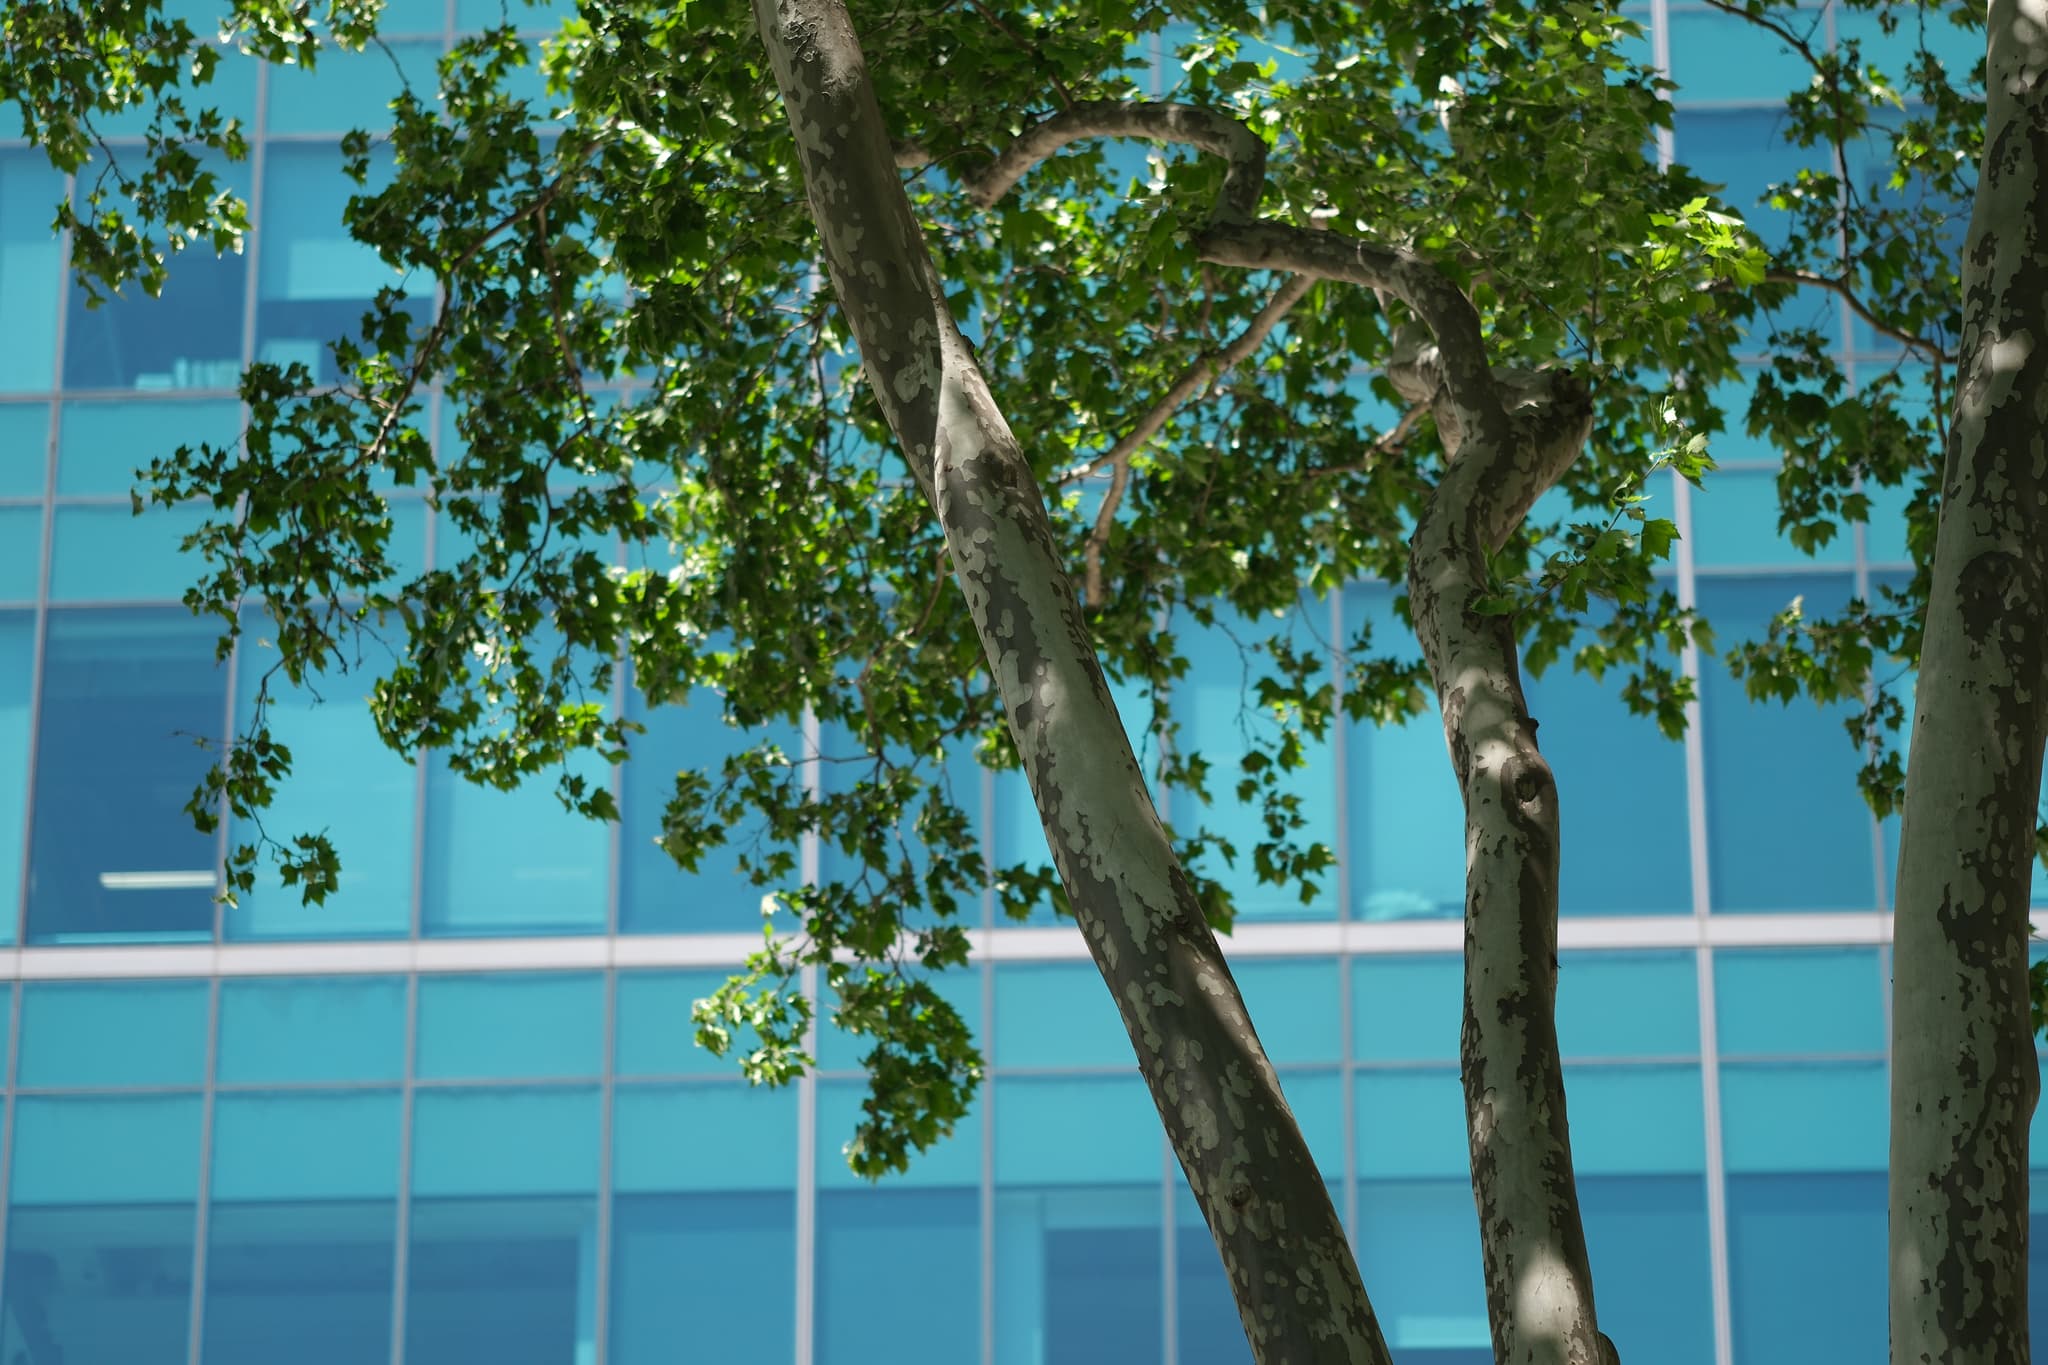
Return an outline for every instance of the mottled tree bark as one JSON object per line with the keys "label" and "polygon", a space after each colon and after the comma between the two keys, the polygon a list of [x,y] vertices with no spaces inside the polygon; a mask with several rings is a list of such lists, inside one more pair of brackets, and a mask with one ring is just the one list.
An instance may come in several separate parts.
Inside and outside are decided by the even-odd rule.
{"label": "mottled tree bark", "polygon": [[2048,715],[2048,0],[1991,0],[1986,145],[1963,258],[1964,330],[1911,738],[1896,899],[1890,1187],[1891,1349],[1898,1365],[2019,1365],[2027,1360],[2028,1134],[2039,1082],[2027,996],[2028,905],[2035,820]]}
{"label": "mottled tree bark", "polygon": [[934,265],[908,205],[858,45],[842,0],[755,0],[756,18],[787,109],[832,281],[885,414],[940,522],[1077,920],[1121,1013],[1166,1130],[1220,1250],[1255,1358],[1264,1365],[1388,1365],[1389,1355],[1334,1208],[1198,901],[1154,809],[1110,696],[1032,474],[949,311]]}

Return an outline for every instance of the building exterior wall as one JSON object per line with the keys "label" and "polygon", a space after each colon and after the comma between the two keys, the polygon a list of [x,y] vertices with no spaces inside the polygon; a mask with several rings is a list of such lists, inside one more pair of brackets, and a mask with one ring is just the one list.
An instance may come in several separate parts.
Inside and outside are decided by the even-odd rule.
{"label": "building exterior wall", "polygon": [[[717,756],[721,730],[700,708],[657,713],[635,763],[611,776],[625,815],[615,830],[569,819],[546,792],[486,793],[378,748],[348,677],[278,703],[279,730],[302,768],[271,823],[330,828],[348,863],[343,893],[316,909],[271,886],[225,910],[211,899],[224,841],[197,836],[181,809],[204,762],[191,738],[229,732],[266,660],[256,640],[216,668],[210,628],[178,606],[185,510],[129,515],[130,472],[167,437],[232,439],[242,362],[307,359],[359,314],[383,277],[341,234],[338,131],[374,119],[394,80],[391,64],[337,63],[315,75],[245,69],[229,96],[256,131],[254,158],[233,173],[258,222],[244,257],[178,260],[166,303],[87,308],[66,285],[45,209],[64,189],[31,149],[0,142],[0,1011],[6,1029],[0,1138],[0,1360],[8,1364],[617,1365],[683,1361],[936,1365],[1228,1365],[1248,1359],[1215,1258],[1077,935],[1049,920],[999,926],[985,904],[973,967],[948,981],[992,1064],[978,1110],[908,1177],[867,1187],[840,1160],[859,1095],[858,1048],[827,1034],[817,1077],[770,1093],[690,1047],[689,1006],[758,942],[758,896],[716,869],[686,879],[650,843],[670,773]],[[1714,661],[1697,662],[1703,697],[1687,741],[1670,745],[1589,679],[1555,672],[1531,685],[1566,820],[1561,1029],[1601,1317],[1628,1357],[1687,1365],[1778,1365],[1882,1359],[1888,901],[1894,835],[1862,807],[1836,715],[1749,705]],[[1456,795],[1433,716],[1399,729],[1338,732],[1299,781],[1313,834],[1339,849],[1339,873],[1309,905],[1239,875],[1235,962],[1262,1033],[1356,1237],[1365,1274],[1402,1365],[1477,1365],[1488,1353],[1456,1070],[1461,839]],[[1809,559],[1775,537],[1771,451],[1725,437],[1711,491],[1652,490],[1684,534],[1675,582],[1733,639],[1800,595],[1818,608],[1907,571],[1893,509]],[[1771,138],[1790,73],[1723,15],[1675,3],[1641,10],[1655,53],[1685,86],[1671,151],[1743,198],[1772,175]],[[385,26],[399,67],[423,75],[450,34],[498,17],[495,0],[391,0]],[[1191,637],[1195,744],[1222,764],[1238,715],[1234,649],[1220,635]],[[1020,784],[973,772],[984,837],[1000,859],[1042,847]],[[1293,628],[1341,639],[1391,610],[1385,590],[1357,587]],[[445,552],[425,503],[398,491],[397,536],[417,565]],[[1829,299],[1813,305],[1856,367],[1898,364]],[[1252,827],[1224,804],[1209,823]]]}

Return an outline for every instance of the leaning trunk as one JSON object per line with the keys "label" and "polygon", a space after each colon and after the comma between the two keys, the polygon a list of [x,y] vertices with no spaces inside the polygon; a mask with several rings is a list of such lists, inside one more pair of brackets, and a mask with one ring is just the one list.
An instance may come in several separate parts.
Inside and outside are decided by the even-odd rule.
{"label": "leaning trunk", "polygon": [[1891,1352],[1899,1365],[2013,1365],[2028,1360],[2028,1131],[2039,1083],[2028,1010],[2029,887],[2048,700],[2048,174],[2048,7],[2039,0],[1992,0],[1989,11],[1988,118],[1984,157],[1963,259],[1964,331],[1915,705],[1896,892],[1890,1190]]}
{"label": "leaning trunk", "polygon": [[1219,1247],[1255,1357],[1264,1365],[1391,1361],[1337,1215],[1197,899],[1156,814],[1106,685],[1033,476],[952,318],[924,239],[912,216],[849,18],[840,0],[756,0],[756,18],[785,102],[832,282],[892,431],[939,518],[1076,918],[1121,1013],[1165,1128]]}

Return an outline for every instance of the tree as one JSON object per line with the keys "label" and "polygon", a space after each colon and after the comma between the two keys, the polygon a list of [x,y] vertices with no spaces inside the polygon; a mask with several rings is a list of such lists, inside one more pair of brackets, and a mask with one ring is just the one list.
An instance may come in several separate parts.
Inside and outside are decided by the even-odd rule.
{"label": "tree", "polygon": [[[1646,152],[1670,121],[1659,76],[1622,55],[1634,25],[1598,6],[1192,8],[911,6],[853,24],[832,0],[679,7],[622,1],[587,7],[542,53],[559,130],[508,89],[530,55],[509,24],[458,45],[431,92],[402,95],[388,140],[350,137],[351,231],[405,276],[334,351],[340,384],[266,365],[244,376],[245,448],[180,450],[149,469],[155,499],[210,498],[219,515],[194,541],[213,567],[187,600],[222,620],[224,648],[274,641],[278,687],[360,665],[365,638],[392,644],[373,709],[394,748],[445,748],[461,773],[503,787],[556,767],[565,804],[604,819],[613,801],[564,765],[579,750],[623,754],[635,728],[600,704],[619,657],[651,704],[710,689],[736,725],[808,713],[844,734],[866,773],[834,791],[797,779],[819,757],[751,744],[713,773],[679,773],[664,844],[688,868],[751,816],[767,833],[743,864],[776,897],[773,935],[747,975],[699,1009],[711,1046],[752,1030],[743,1066],[768,1082],[800,1069],[811,1004],[790,983],[818,968],[842,1026],[873,1039],[855,1166],[882,1171],[948,1131],[980,1077],[970,1038],[927,976],[966,958],[954,906],[983,883],[967,822],[933,770],[950,743],[1027,773],[1058,867],[994,870],[1006,909],[1052,896],[1078,920],[1117,1003],[1262,1360],[1386,1360],[1366,1291],[1213,935],[1230,900],[1203,868],[1239,852],[1205,830],[1162,825],[1106,683],[1143,684],[1161,718],[1157,780],[1207,797],[1215,775],[1170,740],[1182,654],[1160,617],[1274,613],[1358,575],[1403,584],[1425,665],[1402,665],[1352,641],[1342,692],[1319,681],[1323,654],[1266,641],[1258,699],[1278,720],[1234,776],[1268,831],[1250,856],[1263,880],[1312,883],[1327,868],[1286,779],[1334,716],[1403,715],[1433,685],[1467,814],[1464,1080],[1497,1358],[1603,1361],[1572,1171],[1554,1018],[1559,810],[1518,673],[1558,660],[1626,673],[1629,703],[1678,732],[1692,687],[1672,656],[1712,636],[1652,575],[1677,531],[1642,507],[1651,470],[1700,478],[1739,340],[1762,333],[1774,353],[1746,419],[1795,449],[1779,487],[1787,533],[1809,547],[1869,515],[1868,488],[1920,479],[1915,556],[1931,557],[1930,423],[1909,418],[1902,380],[1850,392],[1800,301],[1836,297],[1943,375],[1952,354],[2001,356],[1998,328],[1958,332],[1945,207],[1965,197],[1982,117],[1969,80],[1922,52],[1894,81],[1775,4],[1726,5],[1810,62],[1816,79],[1788,98],[1788,136],[1819,164],[1779,191],[1793,228],[1768,254],[1708,184]],[[140,0],[11,8],[2,81],[57,164],[103,177],[59,217],[89,285],[160,284],[167,248],[235,242],[245,220],[193,146],[238,156],[241,133],[202,107],[217,50]],[[1956,600],[1935,572],[1833,622],[1788,615],[1730,657],[1759,696],[1861,697],[1866,791],[1882,810],[1898,800],[1900,702],[1872,679],[1877,654],[1917,657],[1922,602]],[[244,830],[231,880],[248,891],[265,855],[315,899],[336,885],[338,854],[321,835],[267,836],[259,813],[292,761],[262,717],[225,747],[193,814]],[[1985,854],[2004,889],[1999,1022],[1901,990],[1900,1027],[1998,1028],[2003,1068],[2026,1051],[2007,1016],[2022,894],[2029,717]],[[375,0],[337,0],[322,17],[274,0],[237,0],[224,27],[255,58],[302,62],[375,41]],[[383,480],[424,484],[476,548],[452,567],[393,583]],[[2024,1324],[2024,1217],[1989,1236],[2003,1341]],[[1915,98],[1873,195],[1842,170],[1902,88]],[[793,840],[813,830],[867,869],[855,881],[793,886]],[[1967,1280],[1942,1276],[1942,1293],[1901,1282],[1895,1308],[1954,1340]],[[1981,1166],[2006,1199],[2025,1182],[2009,1084]],[[156,119],[139,163],[94,144],[94,119],[139,104]],[[416,422],[430,384],[459,409],[463,449],[436,462]],[[1170,99],[1146,100],[1129,54],[1171,42],[1182,66]],[[1193,149],[1128,177],[1110,151],[1123,138]],[[2017,8],[2004,21],[2019,87],[2041,66]],[[1908,813],[1943,800],[1939,761],[1915,759]],[[1948,22],[1942,11],[1858,0],[1880,25]],[[1980,234],[2009,241],[2026,190],[2007,188]],[[1355,365],[1375,375],[1365,413],[1340,383]],[[1918,1245],[1967,1246],[1943,1213]],[[624,571],[584,542],[642,547]],[[2030,298],[2016,254],[1996,287]],[[1553,487],[1575,510],[1528,519]],[[764,46],[782,108],[757,89]]]}

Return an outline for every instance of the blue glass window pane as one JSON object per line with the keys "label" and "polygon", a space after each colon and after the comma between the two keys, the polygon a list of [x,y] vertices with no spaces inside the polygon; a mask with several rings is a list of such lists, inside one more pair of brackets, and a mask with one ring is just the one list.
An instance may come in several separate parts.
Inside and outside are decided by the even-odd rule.
{"label": "blue glass window pane", "polygon": [[[427,832],[423,882],[425,931],[430,935],[593,933],[604,929],[611,833],[604,824],[572,814],[561,805],[553,789],[554,773],[540,774],[516,791],[504,792],[467,783],[438,760],[429,763],[427,783]],[[584,755],[570,765],[589,782],[603,785],[609,778],[604,764]]]}
{"label": "blue glass window pane", "polygon": [[396,1204],[390,1200],[214,1204],[209,1225],[202,1356],[207,1365],[267,1365],[288,1359],[296,1365],[359,1365],[389,1357],[395,1258]]}
{"label": "blue glass window pane", "polygon": [[49,403],[0,403],[0,496],[34,498],[43,497],[46,483],[50,412]]}
{"label": "blue glass window pane", "polygon": [[1380,1313],[1383,1331],[1399,1365],[1484,1365],[1492,1360],[1476,1211],[1468,1181],[1462,1173],[1452,1179],[1360,1179],[1356,1243],[1360,1269]]}
{"label": "blue glass window pane", "polygon": [[210,989],[205,981],[173,982],[33,982],[23,985],[19,1071],[19,1084],[36,1087],[78,1087],[128,1085],[198,1085],[204,1080]]}
{"label": "blue glass window pane", "polygon": [[0,506],[0,599],[32,603],[38,595],[42,555],[42,508],[34,506]]}
{"label": "blue glass window pane", "polygon": [[1882,1173],[1810,1172],[1795,1175],[1731,1174],[1727,1182],[1730,1283],[1735,1358],[1747,1365],[1802,1365],[1815,1360],[1883,1360],[1886,1352],[1886,1178]]}
{"label": "blue glass window pane", "polygon": [[400,42],[376,45],[354,55],[333,47],[323,48],[315,67],[272,66],[266,108],[270,133],[342,132],[357,128],[375,130],[391,126],[390,104],[408,89],[428,108],[438,102],[439,43]]}
{"label": "blue glass window pane", "polygon": [[216,627],[180,609],[49,613],[35,786],[28,919],[30,937],[36,941],[207,939],[212,935],[218,857],[214,838],[197,833],[183,807],[206,765],[190,736],[222,734],[225,720],[224,671],[214,661]]}
{"label": "blue glass window pane", "polygon": [[[1683,745],[1665,739],[1652,718],[1630,714],[1620,697],[1620,680],[1611,674],[1603,683],[1575,670],[1562,658],[1541,679],[1525,675],[1525,694],[1530,713],[1539,723],[1539,745],[1554,771],[1563,826],[1573,832],[1562,841],[1560,876],[1560,912],[1566,915],[1684,913],[1691,911],[1689,836]],[[1629,754],[1627,779],[1616,780],[1613,756],[1621,751]]]}
{"label": "blue glass window pane", "polygon": [[[50,228],[65,193],[63,178],[38,151],[0,152],[0,332],[8,341],[0,350],[0,390],[47,391],[53,387],[58,299],[64,280],[60,251],[61,240]],[[19,124],[5,128],[9,137],[16,134]]]}
{"label": "blue glass window pane", "polygon": [[1377,958],[1361,958],[1353,961],[1354,1058],[1366,1061],[1455,1060],[1459,1055],[1459,1041],[1463,1010],[1463,965],[1461,957],[1391,955]]}
{"label": "blue glass window pane", "polygon": [[[1703,738],[1708,796],[1709,868],[1714,909],[1734,911],[1868,909],[1875,908],[1873,823],[1854,781],[1861,758],[1843,730],[1844,706],[1817,708],[1809,701],[1752,703],[1723,666],[1705,667],[1701,681]],[[1697,593],[1700,610],[1728,641],[1760,636],[1768,620],[1799,597],[1809,618],[1837,615],[1847,597],[1848,581],[1828,574],[1748,579],[1702,579]]]}
{"label": "blue glass window pane", "polygon": [[716,696],[700,690],[689,705],[647,706],[641,693],[630,690],[630,716],[648,729],[633,740],[630,757],[621,774],[620,928],[625,932],[759,932],[764,888],[754,885],[737,868],[736,859],[742,852],[757,860],[773,851],[766,840],[764,819],[747,818],[729,830],[726,845],[709,853],[695,873],[684,871],[660,845],[664,813],[680,771],[701,771],[717,786],[727,757],[771,737],[792,764],[781,770],[792,783],[801,784],[802,737],[789,725],[751,732],[725,726]]}
{"label": "blue glass window pane", "polygon": [[[907,1188],[893,1180],[872,1188],[820,1190],[817,1205],[817,1317],[815,1348],[820,1365],[872,1365],[880,1360],[902,1365],[954,1365],[979,1358],[981,1289],[980,1198],[977,1188]],[[905,1322],[916,1322],[915,1331],[902,1330]]]}
{"label": "blue glass window pane", "polygon": [[[1668,15],[1672,77],[1681,86],[1675,97],[1681,101],[1762,101],[1780,109],[1789,92],[1805,89],[1813,79],[1810,64],[1783,40],[1739,16],[1703,8],[1673,5]],[[1817,50],[1825,50],[1828,35],[1817,10],[1807,15],[1793,14],[1786,17],[1796,32],[1812,26],[1811,40]]]}
{"label": "blue glass window pane", "polygon": [[734,1032],[734,1050],[721,1059],[696,1046],[691,1010],[695,1001],[712,993],[733,974],[730,970],[709,969],[685,971],[621,971],[616,988],[615,1069],[621,1076],[736,1075],[736,1055],[756,1045],[751,1033]]}
{"label": "blue glass window pane", "polygon": [[595,1359],[598,1249],[595,1201],[589,1197],[416,1200],[412,1206],[408,1255],[405,1359],[409,1365],[558,1365]]}
{"label": "blue glass window pane", "polygon": [[1338,1061],[1343,1053],[1340,1022],[1340,964],[1334,959],[1300,960],[1250,959],[1240,957],[1231,968],[1266,1053],[1277,1063]]}
{"label": "blue glass window pane", "polygon": [[[983,1121],[979,1099],[956,1124],[953,1134],[913,1159],[907,1172],[890,1175],[878,1186],[851,1172],[846,1154],[861,1118],[861,1104],[869,1089],[864,1081],[825,1081],[818,1086],[817,1176],[820,1189],[904,1189],[979,1185],[982,1169]],[[981,1093],[988,1093],[986,1080]]]}
{"label": "blue glass window pane", "polygon": [[419,982],[417,1075],[426,1079],[590,1076],[600,1073],[603,1063],[603,978],[595,974],[432,976]]}
{"label": "blue glass window pane", "polygon": [[0,612],[0,943],[13,943],[18,928],[23,866],[23,836],[27,807],[28,767],[32,727],[30,703],[33,683],[34,619],[28,612]]}
{"label": "blue glass window pane", "polygon": [[[233,252],[218,256],[203,242],[177,254],[169,263],[169,279],[159,297],[149,298],[136,285],[97,308],[87,308],[82,288],[70,287],[65,335],[64,386],[68,389],[134,389],[155,392],[192,389],[234,391],[240,379],[246,275],[245,256]],[[250,192],[248,163],[211,165],[224,189],[246,200]]]}
{"label": "blue glass window pane", "polygon": [[[1341,1181],[1346,1161],[1342,1080],[1335,1071],[1307,1071],[1290,1068],[1280,1073],[1284,1096],[1324,1178],[1333,1183]],[[1177,1171],[1178,1162],[1169,1156]]]}
{"label": "blue glass window pane", "polygon": [[1695,1066],[1568,1065],[1565,1076],[1574,1168],[1582,1176],[1629,1176],[1702,1173],[1705,1168],[1705,1123],[1701,1071]]}
{"label": "blue glass window pane", "polygon": [[598,1092],[580,1087],[556,1089],[473,1089],[421,1091],[415,1102],[414,1195],[419,1199],[581,1194],[595,1189],[600,1152]]}
{"label": "blue glass window pane", "polygon": [[424,34],[440,35],[443,31],[446,18],[445,0],[386,0],[378,20],[380,36],[388,39],[399,35]]}
{"label": "blue glass window pane", "polygon": [[1698,973],[1695,955],[1690,952],[1660,953],[1568,952],[1561,955],[1556,1021],[1562,1053],[1567,1057],[1618,1057],[1697,1056],[1699,1049]]}
{"label": "blue glass window pane", "polygon": [[[1745,219],[1767,246],[1781,246],[1790,231],[1791,214],[1764,205],[1769,185],[1793,181],[1810,158],[1818,155],[1788,144],[1785,135],[1787,116],[1780,105],[1765,109],[1681,109],[1674,117],[1674,149],[1676,159],[1705,182],[1725,186],[1720,195],[1731,210]],[[1778,93],[1780,101],[1790,87]]]}
{"label": "blue glass window pane", "polygon": [[[1315,897],[1304,903],[1299,883],[1268,884],[1258,881],[1253,850],[1268,837],[1261,806],[1236,800],[1235,789],[1243,774],[1239,763],[1249,750],[1248,736],[1270,745],[1282,730],[1258,704],[1257,681],[1273,670],[1267,645],[1275,641],[1296,652],[1314,652],[1329,660],[1332,648],[1329,604],[1310,600],[1285,619],[1226,617],[1210,628],[1189,621],[1181,630],[1181,645],[1190,666],[1187,675],[1176,684],[1176,718],[1181,727],[1179,744],[1210,762],[1209,805],[1184,794],[1176,800],[1173,823],[1184,836],[1203,828],[1226,839],[1236,850],[1234,865],[1212,855],[1198,869],[1230,890],[1240,922],[1336,918],[1338,891],[1334,867],[1319,878]],[[1334,853],[1340,837],[1336,824],[1335,769],[1331,743],[1303,739],[1306,766],[1287,775],[1278,786],[1282,794],[1298,798],[1305,823],[1288,841],[1302,849],[1319,842]],[[1334,676],[1334,668],[1325,668],[1323,682]]]}
{"label": "blue glass window pane", "polygon": [[[1702,1176],[1591,1176],[1581,1173],[1578,1183],[1581,1212],[1597,1293],[1601,1329],[1613,1339],[1623,1359],[1652,1359],[1677,1365],[1708,1365],[1715,1359],[1706,1187]],[[1576,1107],[1573,1124],[1575,1138],[1578,1127]]]}
{"label": "blue glass window pane", "polygon": [[[1469,1178],[1469,1156],[1463,1092],[1455,1069],[1416,1069],[1360,1072],[1355,1084],[1357,1160],[1360,1179],[1389,1180]],[[1361,1227],[1371,1226],[1370,1208],[1361,1205]]]}
{"label": "blue glass window pane", "polygon": [[996,969],[994,1000],[995,1063],[1003,1067],[1101,1065],[1133,1065],[1132,1047],[1113,1000],[1093,962],[1033,964],[1003,964]]}
{"label": "blue glass window pane", "polygon": [[1722,1055],[1881,1053],[1887,1048],[1882,996],[1884,977],[1876,948],[1818,948],[1783,950],[1719,950],[1714,959],[1716,1026]]}
{"label": "blue glass window pane", "polygon": [[1775,472],[1738,469],[1717,471],[1707,480],[1704,490],[1693,492],[1692,504],[1693,537],[1698,561],[1701,565],[1772,568],[1809,563],[1847,565],[1854,561],[1854,542],[1846,526],[1840,528],[1834,538],[1809,556],[1778,530],[1779,506]]}
{"label": "blue glass window pane", "polygon": [[218,1204],[367,1200],[395,1200],[399,1184],[402,1108],[396,1092],[350,1092],[335,1093],[220,1094],[214,1117],[212,1198]]}
{"label": "blue glass window pane", "polygon": [[[1156,1194],[1166,1158],[1160,1119],[1143,1081],[1135,1076],[1093,1076],[1085,1077],[1003,1077],[997,1081],[995,1176],[1000,1186],[1114,1185],[1150,1181]],[[1085,1129],[1091,1136],[1081,1147],[1059,1137]]]}
{"label": "blue glass window pane", "polygon": [[177,600],[205,569],[202,561],[181,552],[181,542],[207,519],[209,510],[196,505],[148,509],[138,518],[126,503],[62,507],[56,511],[50,589],[52,602]]}
{"label": "blue glass window pane", "polygon": [[1948,20],[1948,12],[1938,9],[1903,13],[1894,33],[1887,35],[1881,29],[1878,12],[1854,10],[1845,6],[1832,16],[1838,43],[1857,42],[1863,63],[1899,83],[1924,51],[1938,60],[1951,83],[1960,87],[1969,82],[1977,65],[1986,59],[1986,39],[1981,26],[1962,26]]}
{"label": "blue glass window pane", "polygon": [[243,428],[241,409],[235,401],[178,399],[66,402],[60,410],[57,492],[61,495],[126,495],[138,485],[137,473],[153,460],[171,456],[179,446],[206,444],[224,449],[238,444]]}
{"label": "blue glass window pane", "polygon": [[1858,1170],[1883,1172],[1888,1160],[1889,1108],[1884,1063],[1869,1063],[1724,1065],[1721,1077],[1725,1161],[1730,1173],[1819,1173]]}
{"label": "blue glass window pane", "polygon": [[794,1328],[795,1214],[793,1187],[798,1173],[796,1092],[731,1083],[651,1088],[623,1087],[616,1093],[614,1251],[612,1266],[612,1358],[624,1361],[675,1361],[678,1342],[689,1342],[688,1359],[712,1361],[788,1358]]}
{"label": "blue glass window pane", "polygon": [[[1397,726],[1352,725],[1347,733],[1348,838],[1354,919],[1375,920],[1458,916],[1464,905],[1464,819],[1462,802],[1445,744],[1440,716],[1432,700],[1422,713]],[[1370,625],[1372,656],[1408,660],[1420,658],[1413,632],[1394,612],[1391,592],[1381,584],[1348,586],[1344,599],[1345,637],[1355,641],[1361,628]]]}
{"label": "blue glass window pane", "polygon": [[574,0],[457,0],[456,23],[458,31],[472,31],[510,23],[525,31],[535,30],[552,31],[564,19],[575,14]]}
{"label": "blue glass window pane", "polygon": [[186,1359],[199,1177],[201,1101],[195,1096],[109,1099],[23,1099],[17,1102],[5,1293],[0,1315],[12,1325],[25,1360],[176,1362]]}
{"label": "blue glass window pane", "polygon": [[[339,339],[359,339],[362,319],[383,287],[403,287],[403,277],[350,235],[343,216],[349,198],[374,191],[388,176],[388,166],[380,161],[366,189],[343,175],[341,154],[331,146],[274,145],[266,166],[256,332],[257,359],[279,365],[304,364],[321,384],[339,380],[330,347]],[[411,300],[408,305],[416,319],[427,315],[431,301]]]}
{"label": "blue glass window pane", "polygon": [[406,1008],[404,980],[386,977],[326,979],[293,978],[225,980],[221,985],[217,1076],[224,1083],[379,1081],[400,1079],[405,1066]]}

